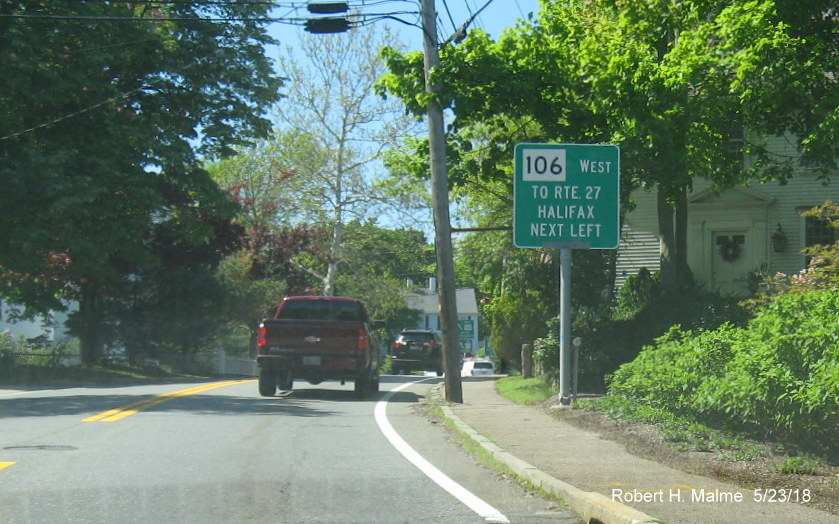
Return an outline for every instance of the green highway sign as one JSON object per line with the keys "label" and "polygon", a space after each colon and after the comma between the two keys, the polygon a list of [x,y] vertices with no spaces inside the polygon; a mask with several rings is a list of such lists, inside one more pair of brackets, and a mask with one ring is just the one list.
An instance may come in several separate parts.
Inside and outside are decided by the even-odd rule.
{"label": "green highway sign", "polygon": [[515,146],[513,238],[516,247],[533,248],[579,247],[597,249],[614,249],[618,247],[620,229],[619,220],[619,205],[620,154],[618,146],[595,144],[546,144],[522,143]]}

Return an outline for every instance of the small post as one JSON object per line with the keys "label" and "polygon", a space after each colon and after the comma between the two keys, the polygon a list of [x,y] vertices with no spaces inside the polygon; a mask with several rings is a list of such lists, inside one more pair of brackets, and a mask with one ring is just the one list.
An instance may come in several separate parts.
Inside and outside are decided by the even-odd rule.
{"label": "small post", "polygon": [[582,339],[579,337],[574,337],[572,342],[573,350],[573,378],[572,399],[572,403],[576,402],[578,393],[579,373],[579,358],[580,348],[582,344]]}
{"label": "small post", "polygon": [[522,377],[525,379],[533,378],[534,374],[533,367],[533,348],[532,344],[522,344],[521,352],[522,368]]}
{"label": "small post", "polygon": [[561,404],[569,405],[571,401],[571,366],[570,349],[571,315],[571,271],[572,249],[568,247],[560,247],[560,254],[560,360],[559,364],[560,370],[560,384],[559,399]]}

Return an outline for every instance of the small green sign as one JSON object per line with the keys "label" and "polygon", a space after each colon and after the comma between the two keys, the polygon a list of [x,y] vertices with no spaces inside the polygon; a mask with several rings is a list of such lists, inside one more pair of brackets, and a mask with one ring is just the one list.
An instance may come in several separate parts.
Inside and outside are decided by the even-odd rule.
{"label": "small green sign", "polygon": [[459,327],[459,344],[461,352],[472,353],[473,347],[474,332],[475,326],[475,321],[470,318],[465,319],[461,317],[458,321]]}
{"label": "small green sign", "polygon": [[533,248],[551,248],[567,246],[596,249],[616,249],[619,243],[620,167],[620,154],[618,146],[597,144],[536,144],[522,143],[515,146],[514,211],[513,236],[516,247]]}

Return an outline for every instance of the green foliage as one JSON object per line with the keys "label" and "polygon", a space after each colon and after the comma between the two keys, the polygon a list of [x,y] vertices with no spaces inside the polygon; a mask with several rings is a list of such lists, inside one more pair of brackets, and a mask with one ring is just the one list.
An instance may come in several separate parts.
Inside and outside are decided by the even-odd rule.
{"label": "green foliage", "polygon": [[802,475],[818,475],[821,470],[821,462],[817,459],[813,457],[804,455],[806,456],[797,456],[789,457],[782,463],[778,465],[778,471],[783,474]]}
{"label": "green foliage", "polygon": [[39,340],[28,340],[21,336],[15,337],[7,331],[2,331],[0,335],[0,377],[12,379],[21,369],[40,368],[54,368],[76,364],[80,353],[79,341],[75,339],[70,339],[55,343]]}
{"label": "green foliage", "polygon": [[[481,323],[490,327],[490,346],[515,367],[519,367],[521,344],[532,342],[546,333],[546,323],[557,315],[559,297],[558,258],[555,250],[531,250],[515,248],[512,244],[509,232],[489,232],[472,233],[458,244],[457,259],[458,281],[460,285],[474,286],[481,300]],[[572,309],[578,318],[603,316],[608,295],[604,290],[609,288],[609,254],[596,250],[574,252],[572,260],[572,272],[575,276],[572,292]]]}
{"label": "green foliage", "polygon": [[[655,339],[668,333],[674,325],[691,330],[712,330],[727,322],[739,325],[746,323],[747,315],[734,298],[726,298],[694,288],[676,296],[666,296],[659,291],[659,276],[642,271],[638,277],[628,279],[620,291],[614,311],[600,313],[600,309],[580,307],[575,308],[572,324],[572,336],[581,338],[582,342],[579,352],[579,386],[582,390],[594,392],[605,391],[605,379],[622,364],[632,361],[644,347],[654,343]],[[542,363],[543,369],[549,376],[558,377],[558,321],[549,322],[548,335],[536,341],[534,358]]]}
{"label": "green foliage", "polygon": [[815,291],[807,294],[782,296],[763,310],[743,329],[727,324],[713,331],[681,331],[675,327],[652,346],[645,348],[633,362],[624,365],[610,378],[609,391],[673,413],[696,416],[700,420],[726,427],[775,435],[790,439],[801,439],[811,445],[833,446],[839,408],[839,295],[826,291]]}
{"label": "green foliage", "polygon": [[390,355],[386,355],[382,360],[379,370],[380,374],[388,374],[391,372],[393,363],[392,361],[393,357]]}
{"label": "green foliage", "polygon": [[485,308],[485,314],[489,317],[492,327],[490,339],[490,347],[494,348],[499,357],[513,363],[520,362],[521,344],[531,342],[543,332],[546,320],[545,315],[536,315],[533,311],[546,311],[545,307],[537,307],[543,299],[536,290],[523,290],[516,293],[506,293],[492,300]]}
{"label": "green foliage", "polygon": [[499,379],[496,383],[496,387],[501,395],[518,404],[533,404],[541,402],[545,400],[555,393],[553,387],[549,384],[538,378],[525,379],[519,375],[515,375]]}
{"label": "green foliage", "polygon": [[415,325],[419,318],[419,312],[409,309],[406,304],[407,293],[411,291],[406,284],[408,280],[419,283],[424,282],[427,276],[435,273],[435,253],[432,245],[428,244],[422,231],[407,229],[384,229],[370,222],[353,221],[347,224],[338,281],[336,288],[339,294],[354,296],[364,300],[371,316],[376,319],[385,321],[389,331],[396,332],[406,327]]}
{"label": "green foliage", "polygon": [[17,337],[12,336],[7,330],[0,332],[0,368],[6,369],[15,364],[17,355],[25,353],[29,351],[29,346],[24,337],[21,336]]}
{"label": "green foliage", "polygon": [[229,256],[221,263],[216,273],[216,279],[220,281],[225,291],[222,301],[217,304],[216,316],[219,320],[218,329],[214,329],[215,336],[208,345],[223,348],[231,354],[250,355],[254,348],[253,336],[259,320],[271,316],[276,308],[280,298],[286,294],[286,283],[280,280],[270,279],[253,279],[250,274],[251,262],[244,251]]}
{"label": "green foliage", "polygon": [[617,304],[613,314],[614,318],[619,320],[632,318],[641,312],[644,308],[660,299],[662,293],[660,283],[660,273],[651,274],[646,268],[641,268],[637,275],[633,275],[627,278],[620,290],[617,299]]}
{"label": "green foliage", "polygon": [[560,324],[559,319],[551,319],[546,323],[547,329],[547,333],[540,338],[534,340],[533,345],[533,357],[534,363],[538,363],[541,368],[541,372],[545,379],[554,384],[559,384],[559,366],[560,344],[559,334]]}

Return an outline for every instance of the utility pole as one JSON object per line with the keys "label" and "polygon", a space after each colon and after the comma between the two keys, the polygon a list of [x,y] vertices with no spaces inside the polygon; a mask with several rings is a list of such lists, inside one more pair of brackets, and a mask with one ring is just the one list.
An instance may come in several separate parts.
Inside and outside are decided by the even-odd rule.
{"label": "utility pole", "polygon": [[[462,403],[463,399],[460,372],[459,330],[457,312],[449,206],[448,180],[443,117],[442,107],[432,95],[427,109],[434,222],[441,326],[444,351],[445,393],[448,402]],[[421,0],[422,24],[424,36],[424,67],[427,92],[433,94],[437,92],[437,87],[431,80],[430,71],[439,64],[438,43],[436,24],[436,12],[434,0]]]}
{"label": "utility pole", "polygon": [[[444,351],[445,392],[447,402],[463,403],[460,372],[461,358],[459,347],[459,327],[458,322],[449,207],[448,179],[443,114],[441,106],[432,95],[427,109],[434,223],[437,266],[438,292],[440,311],[440,320]],[[437,90],[430,77],[431,70],[439,64],[438,41],[436,26],[436,12],[434,0],[420,0],[424,40],[424,68],[427,92],[433,95]],[[306,21],[305,29],[311,33],[340,33],[348,30],[352,25],[346,16],[329,16]],[[309,11],[316,14],[327,14],[346,13],[349,7],[347,2],[315,2],[307,4]]]}

